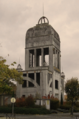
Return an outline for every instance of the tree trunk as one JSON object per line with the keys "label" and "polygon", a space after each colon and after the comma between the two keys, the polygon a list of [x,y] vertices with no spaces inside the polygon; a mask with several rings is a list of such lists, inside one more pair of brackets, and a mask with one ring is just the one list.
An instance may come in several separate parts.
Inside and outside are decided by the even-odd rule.
{"label": "tree trunk", "polygon": [[71,111],[71,115],[73,115],[74,105],[72,100]]}

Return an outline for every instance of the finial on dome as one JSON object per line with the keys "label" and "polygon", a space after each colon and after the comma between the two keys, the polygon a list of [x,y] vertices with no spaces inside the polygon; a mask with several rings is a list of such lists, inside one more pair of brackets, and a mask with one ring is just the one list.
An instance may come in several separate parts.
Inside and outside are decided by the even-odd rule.
{"label": "finial on dome", "polygon": [[39,19],[38,24],[48,23],[49,25],[49,19],[48,21],[47,17],[43,16]]}

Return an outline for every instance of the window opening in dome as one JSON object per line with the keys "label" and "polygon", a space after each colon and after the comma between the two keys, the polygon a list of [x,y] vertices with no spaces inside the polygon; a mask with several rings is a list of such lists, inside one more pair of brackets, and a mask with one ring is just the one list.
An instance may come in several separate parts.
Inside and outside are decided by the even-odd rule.
{"label": "window opening in dome", "polygon": [[41,49],[36,49],[36,66],[42,66],[42,64],[41,57],[42,59],[41,54]]}
{"label": "window opening in dome", "polygon": [[34,54],[34,50],[29,50],[29,67],[34,67],[34,56],[35,58]]}
{"label": "window opening in dome", "polygon": [[43,49],[44,51],[44,55],[43,62],[43,66],[48,66],[49,64],[49,48],[45,48]]}

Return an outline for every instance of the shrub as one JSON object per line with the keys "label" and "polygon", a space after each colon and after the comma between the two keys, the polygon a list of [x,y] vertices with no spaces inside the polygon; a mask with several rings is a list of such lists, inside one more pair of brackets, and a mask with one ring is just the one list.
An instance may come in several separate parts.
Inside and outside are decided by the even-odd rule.
{"label": "shrub", "polygon": [[56,110],[59,106],[59,100],[55,98],[53,99],[51,99],[50,102],[50,108]]}
{"label": "shrub", "polygon": [[26,106],[29,107],[35,106],[34,105],[35,101],[33,97],[32,96],[28,96],[25,101],[26,102]]}
{"label": "shrub", "polygon": [[17,98],[16,101],[15,106],[19,107],[23,107],[26,106],[25,98],[23,97],[21,98]]}
{"label": "shrub", "polygon": [[60,105],[59,108],[67,110],[70,110],[71,106],[69,105]]}
{"label": "shrub", "polygon": [[34,106],[35,101],[33,97],[31,95],[26,98],[24,97],[20,98],[17,98],[16,101],[15,106],[18,107],[30,107]]}
{"label": "shrub", "polygon": [[79,112],[79,108],[78,107],[74,107],[74,111],[73,109],[74,112]]}
{"label": "shrub", "polygon": [[76,102],[75,105],[77,107],[79,107],[79,102]]}
{"label": "shrub", "polygon": [[12,108],[11,107],[7,108],[9,107],[0,107],[0,113],[11,113],[12,112]]}
{"label": "shrub", "polygon": [[[29,108],[19,107],[15,107],[14,109],[14,113],[19,114],[50,114],[51,113],[50,110],[48,110],[44,108]],[[8,107],[0,107],[0,113],[12,113],[12,108]]]}
{"label": "shrub", "polygon": [[63,105],[71,105],[71,102],[70,101],[67,101],[63,102]]}

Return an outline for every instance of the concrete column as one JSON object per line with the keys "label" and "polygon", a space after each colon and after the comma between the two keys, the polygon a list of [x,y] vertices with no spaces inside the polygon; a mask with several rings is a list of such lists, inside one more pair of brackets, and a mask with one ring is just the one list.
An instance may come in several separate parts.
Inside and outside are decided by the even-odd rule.
{"label": "concrete column", "polygon": [[34,74],[35,86],[36,84],[36,71]]}
{"label": "concrete column", "polygon": [[41,55],[42,67],[44,63],[44,51],[42,47],[41,50]]}
{"label": "concrete column", "polygon": [[55,82],[54,75],[55,75],[53,70],[52,79],[52,93],[54,97],[55,93]]}
{"label": "concrete column", "polygon": [[27,49],[25,49],[25,70],[29,68],[29,50]]}
{"label": "concrete column", "polygon": [[55,53],[56,60],[56,68],[57,66],[57,50],[55,48],[56,52],[55,50],[56,54]]}
{"label": "concrete column", "polygon": [[60,55],[58,51],[58,67],[60,70]]}
{"label": "concrete column", "polygon": [[55,64],[55,68],[56,66],[56,47],[55,50],[55,59],[54,57]]}
{"label": "concrete column", "polygon": [[41,98],[43,95],[43,72],[40,72],[40,81],[41,93]]}
{"label": "concrete column", "polygon": [[58,67],[58,50],[57,52],[57,69]]}
{"label": "concrete column", "polygon": [[[54,67],[53,65],[52,76],[52,93],[54,97],[55,86],[54,85]],[[54,58],[55,61],[55,54],[53,54],[53,50],[52,50],[52,54]],[[55,48],[55,52],[56,54],[56,50]],[[51,48],[53,49],[55,47]],[[53,64],[53,61],[52,62]],[[55,65],[56,67],[56,64]]]}
{"label": "concrete column", "polygon": [[[27,89],[28,87],[28,79],[27,81]],[[27,74],[27,80],[28,78],[28,72]]]}
{"label": "concrete column", "polygon": [[36,67],[36,49],[34,49],[34,67]]}
{"label": "concrete column", "polygon": [[49,70],[53,72],[53,46],[49,46]]}

